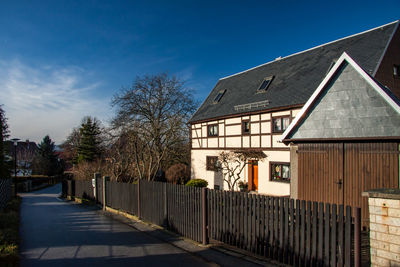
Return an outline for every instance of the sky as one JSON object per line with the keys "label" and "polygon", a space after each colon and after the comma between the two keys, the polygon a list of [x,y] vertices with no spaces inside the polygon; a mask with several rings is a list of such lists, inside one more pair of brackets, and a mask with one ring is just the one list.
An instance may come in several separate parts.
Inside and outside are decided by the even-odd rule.
{"label": "sky", "polygon": [[115,114],[110,104],[112,97],[124,87],[130,87],[137,77],[165,72],[184,81],[186,86],[192,89],[199,104],[205,99],[216,83],[218,79],[303,50],[395,21],[400,19],[400,0],[362,1],[263,1],[259,0],[235,1],[182,1],[167,0],[163,1],[69,1],[0,0],[0,102],[8,118],[11,138],[40,142],[47,133],[58,144],[62,143],[74,127],[78,127],[84,116],[95,116],[107,125]]}

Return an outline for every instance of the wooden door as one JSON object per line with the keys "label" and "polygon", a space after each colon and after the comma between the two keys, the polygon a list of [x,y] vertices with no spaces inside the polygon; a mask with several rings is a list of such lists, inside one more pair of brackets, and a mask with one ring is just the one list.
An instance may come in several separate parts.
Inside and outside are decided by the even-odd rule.
{"label": "wooden door", "polygon": [[248,166],[248,181],[249,190],[253,191],[257,191],[258,189],[258,161],[249,161]]}
{"label": "wooden door", "polygon": [[256,161],[254,161],[252,166],[253,170],[253,180],[254,190],[258,191],[258,162]]}
{"label": "wooden door", "polygon": [[343,204],[343,143],[331,143],[327,144],[317,143],[312,143],[310,144],[299,144],[298,155],[298,193],[299,199]]}
{"label": "wooden door", "polygon": [[344,195],[344,204],[356,207],[361,207],[362,217],[362,225],[368,227],[369,223],[368,198],[362,197],[361,193],[371,189],[384,188],[398,188],[399,184],[399,158],[398,143],[384,142],[386,143],[344,143],[345,155],[344,186],[345,190]]}

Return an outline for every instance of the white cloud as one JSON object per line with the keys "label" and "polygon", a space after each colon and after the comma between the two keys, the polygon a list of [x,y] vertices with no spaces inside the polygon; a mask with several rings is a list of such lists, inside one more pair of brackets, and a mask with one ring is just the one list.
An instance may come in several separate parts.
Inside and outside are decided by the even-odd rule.
{"label": "white cloud", "polygon": [[110,111],[109,104],[109,99],[103,99],[99,97],[100,82],[88,82],[88,77],[92,75],[90,72],[78,67],[72,67],[58,68],[46,65],[46,66],[33,67],[16,60],[9,62],[0,60],[0,104],[4,105],[4,109],[8,118],[12,137],[16,137],[22,139],[28,139],[39,142],[47,133],[57,143],[61,143],[70,132],[72,128],[78,126],[83,116],[89,115],[98,117],[100,119],[105,119],[106,114]]}

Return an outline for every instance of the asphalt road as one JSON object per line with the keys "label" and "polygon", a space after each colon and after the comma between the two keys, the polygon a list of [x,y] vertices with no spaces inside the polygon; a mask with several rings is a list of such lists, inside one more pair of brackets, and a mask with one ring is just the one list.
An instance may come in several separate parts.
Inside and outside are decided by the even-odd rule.
{"label": "asphalt road", "polygon": [[57,198],[61,191],[61,185],[52,187],[31,193],[22,194],[20,233],[21,241],[20,247],[21,261],[21,267],[30,266],[53,266],[57,267],[66,266],[70,267],[81,266],[143,266],[207,266],[214,265],[196,256],[137,230],[125,224],[99,214],[94,207],[89,208],[63,201]]}

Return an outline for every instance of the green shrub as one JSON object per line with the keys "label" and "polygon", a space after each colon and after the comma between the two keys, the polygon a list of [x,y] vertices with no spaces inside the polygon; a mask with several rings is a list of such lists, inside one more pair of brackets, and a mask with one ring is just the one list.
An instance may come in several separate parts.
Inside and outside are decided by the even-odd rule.
{"label": "green shrub", "polygon": [[19,207],[21,202],[21,198],[13,198],[9,203],[5,209],[0,213],[0,266],[19,266],[18,261],[19,261],[18,250],[18,244],[19,236],[18,238],[19,216]]}
{"label": "green shrub", "polygon": [[193,179],[186,183],[186,186],[199,187],[206,187],[208,186],[208,182],[206,180],[200,179]]}

